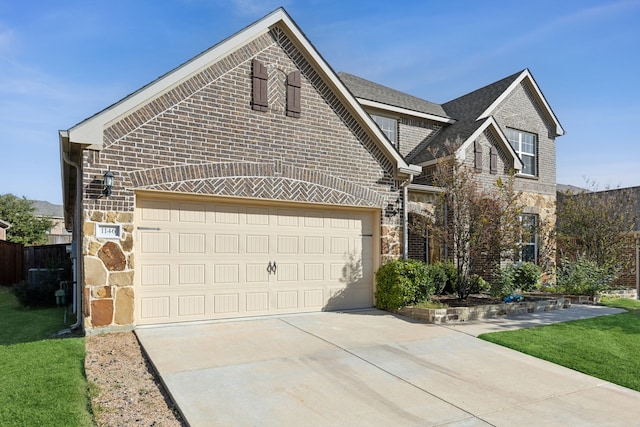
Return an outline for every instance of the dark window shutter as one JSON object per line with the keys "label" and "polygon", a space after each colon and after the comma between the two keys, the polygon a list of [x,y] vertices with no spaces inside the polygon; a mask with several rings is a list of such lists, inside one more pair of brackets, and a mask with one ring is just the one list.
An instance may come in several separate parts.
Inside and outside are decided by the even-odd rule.
{"label": "dark window shutter", "polygon": [[490,149],[490,173],[493,174],[497,174],[498,172],[498,153],[496,148],[492,146]]}
{"label": "dark window shutter", "polygon": [[481,171],[482,169],[482,148],[481,144],[477,141],[475,141],[474,144],[474,155],[475,157],[474,162],[474,166],[477,171]]}
{"label": "dark window shutter", "polygon": [[299,118],[301,111],[301,76],[300,71],[295,71],[288,74],[287,79],[287,103],[286,114],[287,116]]}
{"label": "dark window shutter", "polygon": [[253,93],[252,106],[254,110],[261,111],[267,111],[268,107],[267,85],[268,77],[267,69],[262,63],[255,59],[252,60],[253,85]]}

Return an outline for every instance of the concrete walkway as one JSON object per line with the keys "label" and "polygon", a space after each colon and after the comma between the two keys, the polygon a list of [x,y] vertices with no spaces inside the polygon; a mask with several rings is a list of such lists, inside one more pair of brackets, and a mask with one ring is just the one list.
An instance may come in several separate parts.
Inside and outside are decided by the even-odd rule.
{"label": "concrete walkway", "polygon": [[374,425],[448,425],[452,426],[573,425],[633,425],[638,423],[640,393],[474,338],[479,333],[525,326],[527,322],[544,323],[611,313],[606,307],[574,307],[550,314],[544,313],[532,320],[517,318],[443,326],[424,324],[376,310],[308,314],[192,325],[140,328],[136,333],[172,397],[191,426]]}

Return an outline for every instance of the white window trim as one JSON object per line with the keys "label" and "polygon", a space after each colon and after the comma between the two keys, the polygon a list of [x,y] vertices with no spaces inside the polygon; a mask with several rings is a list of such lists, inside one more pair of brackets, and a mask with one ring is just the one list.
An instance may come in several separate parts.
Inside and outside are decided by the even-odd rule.
{"label": "white window trim", "polygon": [[[399,147],[398,129],[399,127],[397,118],[378,114],[371,114],[371,117],[375,123],[385,135],[395,147]],[[395,139],[390,138],[388,134],[387,135],[387,130],[382,127],[376,120],[378,118],[388,120],[394,123],[394,131]]]}
{"label": "white window trim", "polygon": [[[516,153],[522,162],[523,168],[517,172],[517,175],[532,177],[539,177],[538,164],[538,146],[539,142],[538,135],[534,133],[521,130],[513,128],[506,128],[510,131],[514,132],[518,132],[518,146],[513,148]],[[524,134],[533,135],[534,139],[534,154],[522,151],[522,135]],[[529,157],[533,157],[533,164],[534,172],[533,174],[525,173],[524,168],[525,163],[523,159],[524,156]],[[509,138],[506,134],[509,144],[511,144],[511,140]]]}

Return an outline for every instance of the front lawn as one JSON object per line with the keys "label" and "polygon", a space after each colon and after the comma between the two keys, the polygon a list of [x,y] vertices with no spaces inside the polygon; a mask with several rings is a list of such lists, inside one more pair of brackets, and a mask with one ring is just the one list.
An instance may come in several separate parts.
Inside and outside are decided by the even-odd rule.
{"label": "front lawn", "polygon": [[49,339],[52,333],[63,328],[63,309],[24,309],[20,307],[10,289],[0,287],[0,370],[0,426],[92,426],[93,422],[89,407],[87,384],[84,372],[85,342],[84,338]]}
{"label": "front lawn", "polygon": [[640,301],[627,299],[603,299],[603,305],[624,308],[630,312],[519,330],[484,334],[479,338],[549,361],[640,392],[640,378],[637,374],[640,369]]}

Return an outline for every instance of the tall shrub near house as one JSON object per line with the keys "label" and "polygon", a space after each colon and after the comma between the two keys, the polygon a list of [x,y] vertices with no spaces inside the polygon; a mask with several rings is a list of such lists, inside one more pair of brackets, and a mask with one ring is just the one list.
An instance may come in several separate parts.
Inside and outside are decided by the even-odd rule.
{"label": "tall shrub near house", "polygon": [[[489,262],[497,266],[504,259],[514,259],[519,257],[523,231],[522,222],[518,219],[522,213],[522,205],[519,201],[520,194],[514,189],[514,178],[512,174],[507,180],[497,179],[492,188],[482,188],[473,170],[453,155],[440,157],[434,175],[434,184],[443,190],[438,197],[435,210],[428,223],[429,231],[438,239],[445,244],[456,267],[456,279],[454,290],[459,299],[465,299],[474,290],[470,278],[480,262]],[[454,153],[459,141],[448,146],[449,153]]]}

